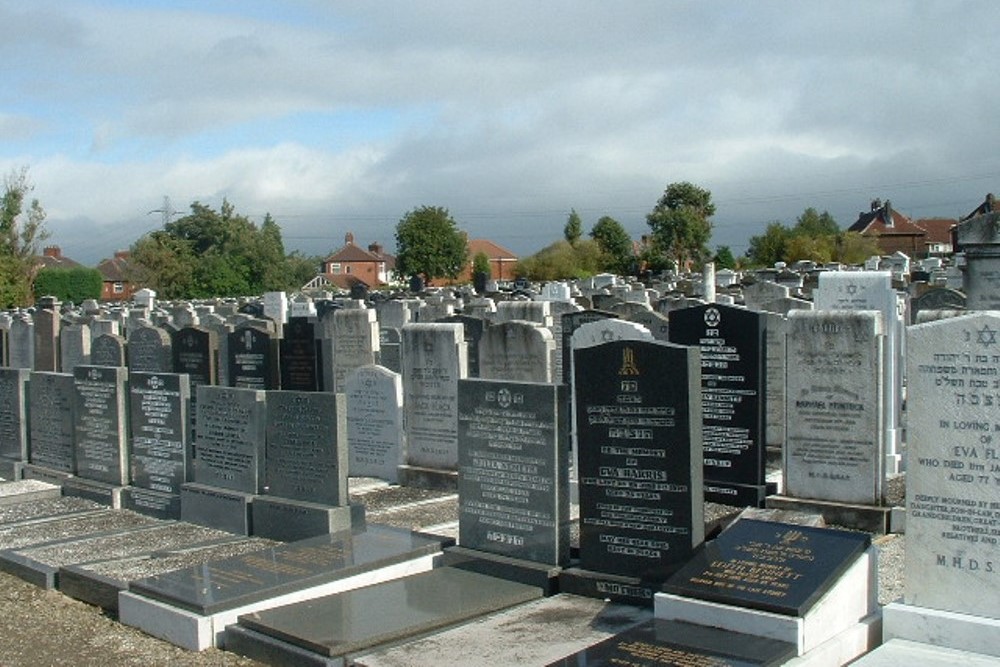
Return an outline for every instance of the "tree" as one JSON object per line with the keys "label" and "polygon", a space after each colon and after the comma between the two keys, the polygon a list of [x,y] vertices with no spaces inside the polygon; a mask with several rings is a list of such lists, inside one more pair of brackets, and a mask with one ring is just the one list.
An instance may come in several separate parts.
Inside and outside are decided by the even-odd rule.
{"label": "tree", "polygon": [[631,238],[620,223],[609,216],[602,216],[591,230],[590,235],[599,246],[605,258],[603,268],[617,274],[626,275],[633,272],[635,258]]}
{"label": "tree", "polygon": [[713,259],[717,269],[735,269],[737,266],[737,261],[732,252],[729,246],[719,246]]}
{"label": "tree", "polygon": [[857,232],[846,231],[840,234],[837,240],[836,250],[834,254],[834,260],[846,264],[860,264],[871,257],[880,254],[877,238],[865,236]]}
{"label": "tree", "polygon": [[31,304],[34,280],[41,266],[36,259],[39,254],[40,244],[50,236],[44,226],[45,212],[36,198],[27,203],[27,198],[34,188],[28,177],[27,166],[12,171],[4,178],[4,190],[0,202],[0,307],[24,306]]}
{"label": "tree", "polygon": [[600,272],[603,266],[604,254],[596,241],[585,239],[578,242],[575,246],[564,240],[559,240],[531,256],[520,259],[514,269],[515,275],[535,281],[547,281],[585,278]]}
{"label": "tree", "polygon": [[458,228],[447,209],[439,207],[423,206],[406,213],[397,224],[395,236],[397,244],[396,271],[402,276],[420,275],[426,284],[435,278],[456,278],[466,265],[468,253],[466,236]]}
{"label": "tree", "polygon": [[474,255],[472,265],[472,271],[473,275],[480,273],[490,277],[491,273],[491,269],[489,257],[485,252],[479,251]]}
{"label": "tree", "polygon": [[784,261],[787,245],[790,235],[789,230],[779,220],[769,223],[763,235],[753,236],[749,239],[749,247],[747,254],[751,264],[757,266],[769,267],[780,261]]}
{"label": "tree", "polygon": [[564,230],[564,239],[572,246],[576,245],[582,234],[582,221],[580,217],[573,208],[568,217]]}
{"label": "tree", "polygon": [[711,192],[688,182],[677,182],[669,185],[652,210],[647,216],[647,223],[650,227],[655,250],[666,255],[677,262],[682,270],[692,261],[708,256],[707,243],[711,236],[712,226],[710,218],[715,214],[715,207],[711,200]]}
{"label": "tree", "polygon": [[840,232],[839,227],[833,217],[826,210],[819,214],[814,207],[808,207],[804,211],[797,219],[795,226],[791,230],[793,235],[800,236],[822,237],[823,236],[835,236]]}

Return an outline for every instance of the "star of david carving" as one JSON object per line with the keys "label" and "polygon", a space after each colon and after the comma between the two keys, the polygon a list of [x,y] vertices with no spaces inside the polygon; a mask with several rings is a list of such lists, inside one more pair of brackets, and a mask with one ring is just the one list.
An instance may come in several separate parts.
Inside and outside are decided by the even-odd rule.
{"label": "star of david carving", "polygon": [[846,288],[847,293],[852,296],[856,294],[858,290],[858,286],[855,284],[849,284]]}
{"label": "star of david carving", "polygon": [[977,343],[985,347],[988,347],[993,344],[997,344],[996,336],[997,330],[990,329],[988,325],[984,325],[982,329],[977,331]]}
{"label": "star of david carving", "polygon": [[601,331],[601,337],[603,342],[610,342],[614,341],[614,333],[611,329],[606,329]]}

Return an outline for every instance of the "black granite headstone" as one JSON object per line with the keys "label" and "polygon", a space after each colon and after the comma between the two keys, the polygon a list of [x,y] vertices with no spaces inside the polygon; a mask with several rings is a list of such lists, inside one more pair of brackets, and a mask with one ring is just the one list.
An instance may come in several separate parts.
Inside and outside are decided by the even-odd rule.
{"label": "black granite headstone", "polygon": [[124,366],[126,362],[126,342],[123,337],[113,334],[102,334],[93,339],[91,343],[91,351],[90,364],[98,366]]}
{"label": "black granite headstone", "polygon": [[697,455],[699,440],[697,391],[698,381],[697,352],[688,348],[656,341],[616,341],[573,351],[577,378],[587,378],[575,386],[580,506],[580,567],[587,570],[635,577],[659,582],[689,557],[703,538],[703,503],[699,493],[701,472]]}
{"label": "black granite headstone", "polygon": [[166,373],[171,372],[173,364],[170,335],[164,330],[157,327],[140,327],[129,334],[127,351],[129,372],[143,372]]}
{"label": "black granite headstone", "polygon": [[762,506],[766,495],[765,467],[766,461],[765,421],[766,409],[765,373],[766,365],[766,333],[764,316],[750,310],[719,304],[705,304],[670,312],[670,342],[699,347],[701,351],[705,498],[710,501],[737,506]]}
{"label": "black granite headstone", "polygon": [[564,430],[560,428],[561,414],[560,387],[548,384],[477,380],[459,380],[459,533],[462,546],[505,556],[554,565],[565,565],[569,557],[568,449]]}
{"label": "black granite headstone", "polygon": [[252,327],[242,327],[228,334],[227,364],[229,383],[231,387],[265,390],[277,388],[277,365],[276,346],[269,332]]}
{"label": "black granite headstone", "polygon": [[338,506],[347,505],[347,443],[338,441],[338,406],[335,394],[323,392],[274,391],[267,394],[266,458],[266,479],[268,495],[309,502]]}
{"label": "black granite headstone", "polygon": [[172,343],[173,365],[173,372],[189,374],[192,388],[201,385],[214,385],[216,381],[216,357],[218,348],[216,332],[200,327],[185,327],[174,333]]}
{"label": "black granite headstone", "polygon": [[791,616],[802,617],[820,597],[827,592],[840,576],[871,544],[870,534],[865,533],[746,519],[735,522],[712,541],[664,584],[663,589],[667,593]]}
{"label": "black granite headstone", "polygon": [[188,413],[190,396],[189,379],[186,375],[165,373],[131,373],[130,378],[130,407],[132,438],[132,457],[131,462],[132,484],[139,488],[177,495],[186,479],[189,427]]}
{"label": "black granite headstone", "polygon": [[546,667],[777,667],[796,657],[796,645],[777,640],[682,622],[652,619],[646,622],[560,660],[550,663]]}
{"label": "black granite headstone", "polygon": [[309,319],[301,317],[292,317],[284,329],[284,336],[280,341],[279,365],[280,369],[280,385],[283,390],[312,392],[324,390],[321,341],[317,340],[315,333],[315,325]]}
{"label": "black granite headstone", "polygon": [[466,315],[454,315],[434,320],[441,323],[459,323],[463,325],[464,333],[464,339],[467,344],[467,378],[476,378],[480,377],[479,364],[479,346],[484,330],[488,323],[483,319]]}
{"label": "black granite headstone", "polygon": [[75,472],[78,477],[117,486],[129,484],[128,457],[128,418],[126,408],[126,369],[122,367],[80,366],[74,369],[74,380],[76,401],[75,440],[76,464]]}

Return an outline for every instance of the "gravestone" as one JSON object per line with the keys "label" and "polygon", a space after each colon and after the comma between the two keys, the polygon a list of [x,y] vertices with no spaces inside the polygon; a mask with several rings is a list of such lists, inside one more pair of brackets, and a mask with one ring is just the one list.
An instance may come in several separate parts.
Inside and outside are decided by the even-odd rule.
{"label": "gravestone", "polygon": [[642,311],[631,314],[627,319],[630,321],[640,324],[647,328],[656,340],[669,341],[669,320],[666,316],[651,310],[647,309]]}
{"label": "gravestone", "polygon": [[189,429],[191,441],[191,451],[188,457],[188,462],[191,467],[188,471],[188,479],[194,479],[193,465],[197,457],[198,440],[197,407],[198,396],[197,387],[204,386],[212,386],[216,384],[217,355],[218,346],[216,332],[198,327],[188,327],[172,333],[172,342],[173,372],[187,374],[189,378],[191,397],[189,415],[191,422]]}
{"label": "gravestone", "polygon": [[741,308],[719,304],[707,304],[676,311],[670,313],[670,336],[673,343],[700,347],[701,352],[702,410],[705,499],[714,502],[739,506],[763,506],[767,491],[765,479],[766,450],[764,433],[766,408],[766,337],[765,320],[760,314]]}
{"label": "gravestone", "polygon": [[881,315],[872,311],[797,311],[789,314],[787,345],[788,372],[786,406],[786,439],[784,473],[784,494],[788,496],[858,504],[880,504],[884,495],[884,485],[881,396],[881,356],[884,338]]}
{"label": "gravestone", "polygon": [[74,434],[75,430],[75,396],[73,375],[60,373],[32,372],[29,381],[29,460],[31,464],[65,475],[72,474],[75,470]]}
{"label": "gravestone", "polygon": [[347,476],[347,447],[344,421],[345,413],[342,396],[324,392],[273,391],[267,394],[266,453],[264,460],[266,494],[255,499],[253,505],[253,533],[258,536],[285,541],[292,541],[348,529],[351,525],[351,513],[348,503]]}
{"label": "gravestone", "polygon": [[90,361],[91,365],[112,367],[125,366],[126,362],[126,339],[116,334],[102,334],[93,339],[91,345],[91,354]]}
{"label": "gravestone", "polygon": [[578,446],[580,517],[580,574],[571,570],[560,578],[561,590],[649,605],[660,582],[689,557],[704,538],[702,487],[699,354],[697,350],[661,342],[634,340],[622,340],[573,350],[575,374],[588,380],[574,385]]}
{"label": "gravestone", "polygon": [[278,359],[277,344],[268,332],[254,327],[240,327],[227,335],[227,358],[226,363],[229,385],[233,387],[260,390],[276,389],[278,385]]}
{"label": "gravestone", "polygon": [[458,323],[463,325],[464,337],[467,348],[467,358],[468,362],[467,377],[472,378],[480,377],[480,342],[489,325],[487,321],[479,317],[464,315],[454,315],[435,320],[440,323]]}
{"label": "gravestone", "polygon": [[324,373],[324,365],[321,342],[316,338],[315,325],[306,318],[291,318],[284,330],[284,336],[279,342],[280,387],[285,390],[294,391],[323,391],[325,386]]}
{"label": "gravestone", "polygon": [[34,364],[32,368],[37,371],[56,372],[62,370],[59,366],[60,359],[59,342],[61,323],[60,309],[61,303],[54,297],[48,296],[39,298],[36,310],[33,315],[34,330]]}
{"label": "gravestone", "polygon": [[969,311],[1000,310],[1000,250],[1000,236],[997,223],[1000,213],[993,212],[963,221],[957,225],[955,232],[956,240],[965,257],[965,263],[962,282],[963,292],[968,296],[966,301]]}
{"label": "gravestone", "polygon": [[0,477],[7,480],[21,479],[21,464],[28,461],[28,385],[30,372],[26,369],[0,368]]}
{"label": "gravestone", "polygon": [[884,438],[885,470],[887,475],[897,475],[902,469],[899,426],[901,420],[903,367],[905,348],[903,307],[900,298],[892,287],[891,273],[887,271],[850,272],[846,271],[828,271],[819,274],[819,287],[813,293],[816,310],[874,310],[882,313],[886,348],[882,358],[884,379],[882,403],[885,414],[882,421],[885,434]]}
{"label": "gravestone", "polygon": [[569,558],[568,450],[561,412],[564,405],[556,386],[548,384],[477,379],[459,381],[459,532],[461,548],[551,565],[566,565]]}
{"label": "gravestone", "polygon": [[164,330],[157,327],[139,327],[130,331],[128,339],[128,364],[130,372],[169,373],[172,369],[173,361],[170,335]]}
{"label": "gravestone", "polygon": [[347,375],[356,368],[374,364],[379,350],[378,325],[374,309],[342,309],[333,313],[334,336],[332,343],[332,380],[331,391],[342,392]]}
{"label": "gravestone", "polygon": [[479,376],[484,379],[550,383],[554,381],[553,373],[555,345],[552,335],[548,329],[526,321],[507,321],[490,326],[485,330],[479,343]]}
{"label": "gravestone", "polygon": [[202,525],[213,526],[239,534],[249,534],[252,529],[250,511],[253,496],[264,492],[264,471],[266,411],[265,392],[257,390],[200,385],[196,389],[196,444],[191,481],[182,486],[181,501],[181,515],[183,520]]}
{"label": "gravestone", "polygon": [[132,487],[123,494],[122,507],[166,519],[180,518],[180,496],[182,484],[187,480],[190,420],[188,414],[190,399],[190,386],[188,376],[181,374],[132,372],[129,378],[131,439],[131,471]]}
{"label": "gravestone", "polygon": [[550,310],[552,317],[552,324],[549,328],[552,333],[556,348],[553,360],[553,382],[562,382],[564,375],[563,365],[565,357],[563,346],[566,339],[563,333],[563,316],[567,314],[582,312],[583,308],[570,301],[550,301]]}
{"label": "gravestone", "polygon": [[[458,381],[466,377],[466,349],[463,328],[460,324],[418,324],[405,325],[402,330],[404,410],[404,422],[407,433],[407,450],[405,475],[417,476],[412,467],[443,471],[456,471],[458,461],[457,447]],[[418,481],[406,479],[412,484]]]}
{"label": "gravestone", "polygon": [[98,483],[86,487],[110,500],[109,504],[116,507],[120,506],[120,488],[129,483],[129,458],[126,369],[120,367],[78,366],[74,372],[75,402],[75,473],[77,478]]}
{"label": "gravestone", "polygon": [[379,365],[398,374],[401,370],[401,333],[399,329],[390,327],[381,327],[379,330]]}
{"label": "gravestone", "polygon": [[572,354],[572,338],[575,331],[582,325],[607,319],[617,319],[617,315],[609,312],[593,310],[584,310],[563,314],[561,318],[561,324],[562,341],[561,345],[562,361],[561,365],[562,371],[561,381],[568,386],[571,382]]}
{"label": "gravestone", "polygon": [[398,467],[402,462],[405,449],[405,437],[403,427],[403,401],[402,380],[399,374],[381,366],[370,366],[357,369],[349,375],[345,384],[347,419],[347,437],[349,453],[348,468],[351,476],[375,477],[394,483],[398,481]]}
{"label": "gravestone", "polygon": [[929,289],[919,296],[911,300],[911,323],[918,323],[918,313],[924,311],[951,310],[966,310],[966,296],[959,291],[945,287],[935,287]]}
{"label": "gravestone", "polygon": [[35,355],[34,348],[35,344],[34,325],[30,318],[24,314],[15,318],[11,323],[9,331],[9,340],[8,363],[11,368],[22,368],[30,370],[34,369]]}
{"label": "gravestone", "polygon": [[86,324],[69,324],[61,328],[60,337],[60,367],[65,372],[72,372],[77,365],[90,365],[91,335],[90,327]]}

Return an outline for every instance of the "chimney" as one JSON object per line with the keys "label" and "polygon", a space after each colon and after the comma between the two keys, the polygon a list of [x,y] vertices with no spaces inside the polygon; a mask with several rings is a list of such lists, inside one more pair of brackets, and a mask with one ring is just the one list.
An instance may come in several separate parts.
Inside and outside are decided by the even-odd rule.
{"label": "chimney", "polygon": [[43,249],[43,256],[58,259],[62,259],[61,248],[58,246],[48,246]]}
{"label": "chimney", "polygon": [[877,199],[872,200],[870,206],[870,210],[873,212],[877,211],[882,205],[880,199],[876,198]]}
{"label": "chimney", "polygon": [[894,222],[892,212],[891,202],[887,199],[884,204],[882,211],[882,218],[886,227],[891,229],[894,225]]}
{"label": "chimney", "polygon": [[119,250],[114,253],[114,259],[119,260],[128,260],[130,256],[130,251],[126,250]]}
{"label": "chimney", "polygon": [[354,236],[352,232],[347,232],[345,235],[345,244],[349,244],[353,245],[354,243]]}
{"label": "chimney", "polygon": [[376,255],[381,256],[383,253],[383,246],[377,242],[372,242],[368,247],[368,251]]}

